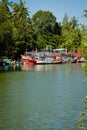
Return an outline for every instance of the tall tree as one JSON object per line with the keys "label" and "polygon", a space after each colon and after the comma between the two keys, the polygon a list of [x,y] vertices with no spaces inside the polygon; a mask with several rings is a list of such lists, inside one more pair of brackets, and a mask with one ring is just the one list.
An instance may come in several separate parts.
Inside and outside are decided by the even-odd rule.
{"label": "tall tree", "polygon": [[[86,60],[87,60],[87,26],[86,26],[82,24],[81,25],[81,37],[82,35],[80,50],[81,48],[82,53]],[[84,15],[87,19],[87,9],[85,9],[84,11]],[[85,68],[86,70],[87,68],[87,63],[86,61]]]}
{"label": "tall tree", "polygon": [[35,28],[38,29],[39,33],[52,33],[53,30],[52,29],[54,26],[56,22],[56,17],[49,11],[45,11],[39,10],[38,12],[33,15],[32,20],[33,20],[35,24]]}
{"label": "tall tree", "polygon": [[85,9],[84,12],[84,16],[87,17],[87,9]]}
{"label": "tall tree", "polygon": [[64,25],[68,23],[68,17],[67,13],[65,13],[63,18],[62,21],[62,25]]}
{"label": "tall tree", "polygon": [[74,49],[72,48],[77,49],[81,43],[81,35],[79,27],[78,29],[78,24],[76,18],[74,17],[71,18],[71,20],[69,20],[67,14],[65,14],[62,22],[62,40],[63,38],[62,46],[67,48],[68,50],[72,50]]}
{"label": "tall tree", "polygon": [[19,3],[15,3],[12,5],[13,11],[11,17],[12,15],[13,34],[14,46],[15,50],[14,54],[15,53],[19,52],[18,53],[17,55],[19,55],[19,54],[24,52],[26,49],[27,48],[31,47],[32,45],[31,41],[32,39],[31,33],[32,35],[32,30],[31,21],[29,15],[28,10],[25,6],[25,3],[21,0],[20,1]]}
{"label": "tall tree", "polygon": [[0,4],[0,46],[1,50],[0,48],[0,54],[1,56],[5,56],[5,55],[9,56],[11,51],[8,50],[12,50],[11,49],[12,35],[11,37],[12,31],[10,21],[10,11],[8,5],[8,1],[6,0],[2,0]]}
{"label": "tall tree", "polygon": [[[61,26],[57,23],[56,18],[50,11],[44,11],[40,10],[34,14],[32,18],[32,20],[34,24],[33,28],[34,26],[34,33],[36,34],[37,38],[37,42],[43,43],[41,44],[39,44],[41,47],[42,44],[42,47],[44,46],[45,48],[48,44],[49,45],[51,46],[55,40],[52,40],[52,37],[54,37],[54,35],[60,35],[61,33]],[[38,47],[38,44],[39,43],[35,43],[37,44]]]}

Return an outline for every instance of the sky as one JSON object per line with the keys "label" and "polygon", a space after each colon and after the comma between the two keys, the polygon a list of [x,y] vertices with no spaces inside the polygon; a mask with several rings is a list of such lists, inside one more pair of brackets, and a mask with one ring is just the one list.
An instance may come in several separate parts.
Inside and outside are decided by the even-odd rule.
{"label": "sky", "polygon": [[[45,11],[49,11],[53,13],[52,14],[56,17],[57,21],[58,22],[62,22],[62,20],[65,14],[65,12],[70,20],[74,15],[75,17],[78,21],[79,25],[80,23],[86,25],[87,27],[87,18],[85,17],[84,16],[84,10],[87,9],[87,0],[23,0],[24,3],[25,1],[25,8],[26,6],[29,10],[30,17],[32,17],[32,15],[34,15],[37,11],[41,10]],[[13,0],[13,2],[17,2],[18,4],[18,0]]]}

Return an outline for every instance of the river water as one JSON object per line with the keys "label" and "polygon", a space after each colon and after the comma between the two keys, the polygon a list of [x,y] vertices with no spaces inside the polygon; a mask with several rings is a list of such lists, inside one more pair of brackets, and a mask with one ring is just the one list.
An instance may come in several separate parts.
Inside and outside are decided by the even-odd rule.
{"label": "river water", "polygon": [[81,69],[81,64],[62,64],[60,65],[35,65],[37,66],[24,65],[13,67],[5,66],[4,68],[0,68],[0,130],[77,130],[78,124],[77,120],[80,118],[80,115],[82,111],[82,103],[84,98],[87,93],[87,87],[86,76],[85,72]]}

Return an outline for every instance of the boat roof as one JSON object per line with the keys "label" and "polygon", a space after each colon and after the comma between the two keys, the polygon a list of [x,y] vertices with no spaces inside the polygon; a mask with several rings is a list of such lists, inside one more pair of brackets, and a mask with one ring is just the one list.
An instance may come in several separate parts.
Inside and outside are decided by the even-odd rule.
{"label": "boat roof", "polygon": [[54,51],[66,51],[68,49],[64,48],[58,48],[56,49],[52,50]]}

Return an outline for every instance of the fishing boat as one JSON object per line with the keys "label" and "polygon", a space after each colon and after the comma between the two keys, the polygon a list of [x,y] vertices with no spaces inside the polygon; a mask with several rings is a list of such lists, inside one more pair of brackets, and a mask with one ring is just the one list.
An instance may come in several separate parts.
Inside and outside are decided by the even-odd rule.
{"label": "fishing boat", "polygon": [[37,60],[36,65],[40,65],[49,64],[61,64],[63,62],[61,61],[52,60],[54,61],[48,61],[44,60],[46,61],[38,61]]}
{"label": "fishing boat", "polygon": [[9,64],[9,63],[4,60],[0,60],[0,66],[10,65]]}
{"label": "fishing boat", "polygon": [[22,63],[25,63],[23,64],[27,63],[32,64],[36,64],[36,60],[34,58],[27,55],[21,55],[21,59]]}
{"label": "fishing boat", "polygon": [[61,59],[55,59],[54,57],[48,56],[44,56],[46,57],[37,57],[36,60],[36,64],[38,65],[40,65],[43,64],[41,65],[46,64],[59,64],[63,63],[63,60]]}
{"label": "fishing boat", "polygon": [[80,63],[85,62],[85,58],[83,57],[79,58],[81,59],[77,59],[77,62]]}
{"label": "fishing boat", "polygon": [[26,64],[26,63],[39,65],[44,64],[58,64],[62,63],[62,60],[57,60],[51,57],[34,57],[34,58],[27,56],[22,55],[21,58],[22,63]]}

